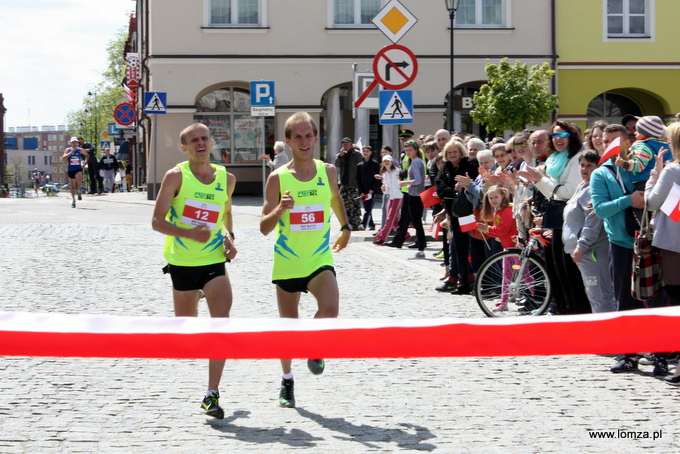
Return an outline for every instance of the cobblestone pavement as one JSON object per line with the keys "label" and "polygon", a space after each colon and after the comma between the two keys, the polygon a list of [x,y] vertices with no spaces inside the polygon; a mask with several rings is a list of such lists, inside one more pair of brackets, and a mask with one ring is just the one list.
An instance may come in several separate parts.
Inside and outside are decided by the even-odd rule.
{"label": "cobblestone pavement", "polygon": [[[280,367],[277,361],[228,360],[221,389],[225,420],[212,420],[202,414],[198,407],[207,383],[207,361],[194,360],[4,357],[0,363],[0,453],[55,453],[90,452],[121,453],[268,452],[319,452],[550,453],[675,452],[680,448],[680,418],[673,409],[679,404],[678,389],[651,377],[651,366],[642,366],[639,373],[614,375],[608,371],[614,358],[601,356],[458,358],[330,360],[322,377],[309,374],[303,360],[295,360],[297,409],[278,408]],[[0,249],[3,258],[0,276],[0,309],[16,311],[163,316],[172,315],[170,278],[161,274],[163,237],[149,228],[153,204],[139,193],[87,196],[73,210],[66,195],[28,199],[0,199]],[[362,232],[336,258],[341,297],[341,318],[421,318],[482,316],[472,297],[433,292],[443,270],[432,257],[435,247],[427,248],[428,260],[408,262],[409,249],[397,250],[372,246],[370,232]],[[238,257],[228,268],[235,294],[232,317],[277,317],[270,275],[272,239],[259,233],[260,199],[236,197],[234,206]],[[592,439],[592,431],[626,431],[627,438]],[[315,310],[312,298],[303,295],[301,316],[311,318]],[[645,437],[659,431],[662,437],[655,441]],[[201,315],[208,313],[202,301]]]}

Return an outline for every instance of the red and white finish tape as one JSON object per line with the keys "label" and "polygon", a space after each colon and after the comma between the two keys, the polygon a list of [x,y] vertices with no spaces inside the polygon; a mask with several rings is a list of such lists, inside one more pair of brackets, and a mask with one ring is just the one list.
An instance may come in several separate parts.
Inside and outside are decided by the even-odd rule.
{"label": "red and white finish tape", "polygon": [[102,315],[72,315],[48,313],[0,312],[0,355],[12,356],[176,358],[255,359],[298,358],[363,358],[509,356],[598,354],[616,354],[630,352],[680,351],[680,307],[590,315],[493,319],[321,319],[305,320],[283,319],[230,319],[143,317],[126,317]]}

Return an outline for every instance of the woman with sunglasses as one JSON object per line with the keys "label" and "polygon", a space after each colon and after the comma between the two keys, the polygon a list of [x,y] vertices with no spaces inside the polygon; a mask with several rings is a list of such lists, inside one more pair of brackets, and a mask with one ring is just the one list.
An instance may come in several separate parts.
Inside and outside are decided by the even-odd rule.
{"label": "woman with sunglasses", "polygon": [[[571,198],[582,181],[579,165],[579,158],[582,147],[582,139],[578,128],[570,122],[558,120],[552,126],[549,132],[551,140],[549,145],[551,152],[545,164],[545,174],[541,173],[538,169],[528,166],[517,174],[533,183],[536,189],[547,199],[553,198],[559,201],[567,201]],[[552,238],[550,246],[551,257],[546,257],[548,262],[552,261],[555,279],[552,278],[556,305],[556,311],[560,314],[590,313],[591,309],[584,288],[580,272],[570,256],[564,249],[562,237],[562,227],[552,228]]]}

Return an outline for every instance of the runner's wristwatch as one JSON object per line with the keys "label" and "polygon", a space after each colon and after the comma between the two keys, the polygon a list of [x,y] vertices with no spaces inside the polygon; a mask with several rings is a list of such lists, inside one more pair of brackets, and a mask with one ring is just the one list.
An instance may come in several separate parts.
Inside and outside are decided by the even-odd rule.
{"label": "runner's wristwatch", "polygon": [[341,226],[340,230],[341,232],[345,230],[350,230],[351,232],[351,228],[349,224],[344,224],[346,225]]}

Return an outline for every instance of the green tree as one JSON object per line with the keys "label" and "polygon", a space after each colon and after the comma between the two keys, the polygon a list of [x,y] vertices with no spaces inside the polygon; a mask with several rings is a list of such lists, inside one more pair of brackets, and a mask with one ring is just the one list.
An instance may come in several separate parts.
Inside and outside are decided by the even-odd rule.
{"label": "green tree", "polygon": [[85,94],[80,108],[67,114],[67,122],[70,131],[74,134],[83,136],[88,141],[95,145],[101,140],[99,134],[106,128],[107,124],[115,121],[113,114],[115,107],[125,95],[121,85],[125,73],[126,67],[124,51],[128,30],[127,26],[122,26],[106,46],[108,66],[102,73],[102,80],[87,92],[92,94]]}
{"label": "green tree", "polygon": [[8,177],[13,176],[14,178],[14,183],[15,187],[21,187],[23,180],[22,175],[27,171],[23,165],[24,161],[22,155],[17,155],[10,158],[9,162],[14,171],[13,175],[8,175]]}
{"label": "green tree", "polygon": [[505,57],[497,65],[488,63],[485,68],[487,76],[487,81],[473,97],[475,108],[470,113],[473,120],[486,126],[488,130],[495,131],[511,130],[516,131],[525,129],[527,125],[544,123],[550,121],[550,113],[557,108],[558,96],[550,94],[548,90],[549,84],[555,73],[547,63],[530,67],[517,61],[512,66]]}

